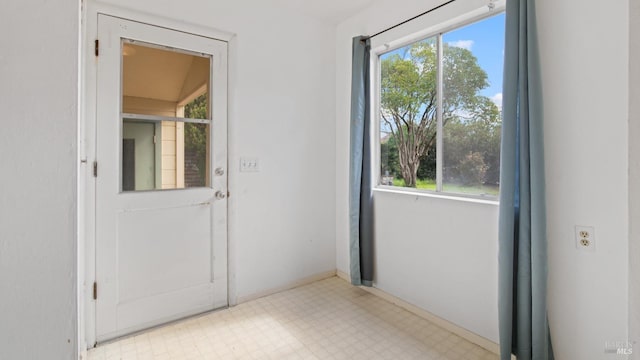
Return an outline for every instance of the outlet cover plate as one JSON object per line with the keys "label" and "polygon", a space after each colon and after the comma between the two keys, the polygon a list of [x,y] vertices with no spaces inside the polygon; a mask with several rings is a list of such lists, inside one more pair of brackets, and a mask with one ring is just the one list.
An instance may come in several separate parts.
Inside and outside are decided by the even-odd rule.
{"label": "outlet cover plate", "polygon": [[596,241],[595,234],[595,230],[593,226],[589,226],[575,225],[575,243],[578,250],[591,252],[595,251]]}

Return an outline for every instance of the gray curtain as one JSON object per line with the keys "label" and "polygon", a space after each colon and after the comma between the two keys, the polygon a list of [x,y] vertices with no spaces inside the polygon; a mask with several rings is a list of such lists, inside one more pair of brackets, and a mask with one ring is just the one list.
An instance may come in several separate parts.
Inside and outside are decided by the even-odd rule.
{"label": "gray curtain", "polygon": [[352,80],[350,134],[350,190],[349,199],[350,245],[350,271],[352,284],[357,285],[371,286],[373,279],[373,215],[372,172],[371,163],[372,147],[370,133],[371,120],[370,115],[371,96],[369,80],[370,64],[370,41],[363,37],[354,37],[353,41],[352,62]]}
{"label": "gray curtain", "polygon": [[513,354],[519,359],[553,359],[553,354],[547,317],[547,254],[544,163],[543,146],[542,109],[534,0],[506,0],[506,24],[501,162],[499,231],[499,324],[501,359],[506,360]]}

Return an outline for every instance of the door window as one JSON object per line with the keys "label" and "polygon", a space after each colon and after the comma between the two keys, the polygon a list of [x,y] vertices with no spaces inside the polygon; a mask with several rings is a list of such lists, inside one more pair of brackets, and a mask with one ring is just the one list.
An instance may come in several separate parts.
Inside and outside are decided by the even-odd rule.
{"label": "door window", "polygon": [[122,72],[121,130],[121,191],[180,189],[194,187],[210,187],[210,142],[211,118],[209,90],[211,81],[211,56],[123,39],[121,46]]}

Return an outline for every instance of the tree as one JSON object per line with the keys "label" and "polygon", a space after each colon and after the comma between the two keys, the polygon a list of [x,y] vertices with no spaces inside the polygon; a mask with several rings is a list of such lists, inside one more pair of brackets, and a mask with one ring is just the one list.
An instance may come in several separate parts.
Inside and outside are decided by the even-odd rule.
{"label": "tree", "polygon": [[[436,118],[437,52],[433,39],[428,39],[413,44],[407,48],[404,54],[394,54],[381,61],[381,116],[384,128],[390,132],[398,151],[399,172],[404,180],[405,186],[415,187],[421,159],[429,157],[429,152],[435,148],[437,122]],[[456,118],[462,113],[477,113],[478,106],[485,103],[477,96],[477,91],[488,86],[487,75],[477,62],[476,58],[469,50],[445,44],[443,50],[443,65],[444,89],[442,110],[444,123]]]}
{"label": "tree", "polygon": [[459,182],[463,185],[480,185],[484,183],[488,166],[484,163],[484,158],[482,154],[478,152],[468,152],[459,163],[458,167],[459,173]]}
{"label": "tree", "polygon": [[491,100],[483,96],[477,96],[476,113],[465,114],[449,119],[443,134],[443,168],[445,181],[464,184],[471,176],[464,171],[469,169],[467,155],[471,153],[478,153],[478,156],[482,156],[482,161],[486,167],[485,175],[474,185],[479,185],[484,183],[495,184],[499,183],[500,147],[500,139],[501,123],[499,109]]}
{"label": "tree", "polygon": [[[206,154],[206,124],[186,123],[184,131],[185,135],[185,145],[187,149],[192,150],[203,156]],[[196,98],[185,106],[184,113],[184,118],[199,119],[207,119],[207,93],[205,93]]]}
{"label": "tree", "polygon": [[[398,149],[397,142],[393,134],[389,134],[389,135],[381,139],[380,147],[381,169],[381,175],[390,175],[396,178],[402,178],[398,157]],[[417,172],[417,178],[422,179],[435,179],[436,176],[435,171],[436,153],[435,148],[428,150],[426,155],[421,157],[419,166]]]}
{"label": "tree", "polygon": [[[207,124],[190,123],[186,122],[184,126],[184,134],[185,152],[194,154],[199,177],[201,184],[205,184],[206,175],[207,129]],[[185,105],[184,114],[185,118],[200,119],[207,119],[207,93],[204,93],[189,103]]]}
{"label": "tree", "polygon": [[380,145],[381,171],[381,175],[390,175],[396,178],[402,177],[399,171],[398,152],[397,143],[395,137],[391,134],[382,139]]}

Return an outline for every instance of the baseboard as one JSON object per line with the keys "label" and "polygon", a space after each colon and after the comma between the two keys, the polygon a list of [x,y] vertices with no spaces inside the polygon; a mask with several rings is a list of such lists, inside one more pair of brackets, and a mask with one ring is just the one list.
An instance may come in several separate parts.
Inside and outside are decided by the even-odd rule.
{"label": "baseboard", "polygon": [[350,283],[351,283],[351,279],[349,275],[349,274],[346,273],[342,271],[338,270],[336,270],[336,273],[337,277],[338,277]]}
{"label": "baseboard", "polygon": [[[472,332],[429,312],[394,296],[374,287],[360,287],[364,290],[398,306],[443,328],[495,354],[499,354],[499,345],[494,342]],[[337,271],[337,276],[342,279],[350,283],[350,276],[342,271]]]}
{"label": "baseboard", "polygon": [[324,272],[300,279],[294,281],[278,287],[262,291],[253,294],[242,296],[237,297],[237,304],[243,303],[260,298],[277,293],[308,284],[336,276],[336,270],[332,270],[330,271]]}

